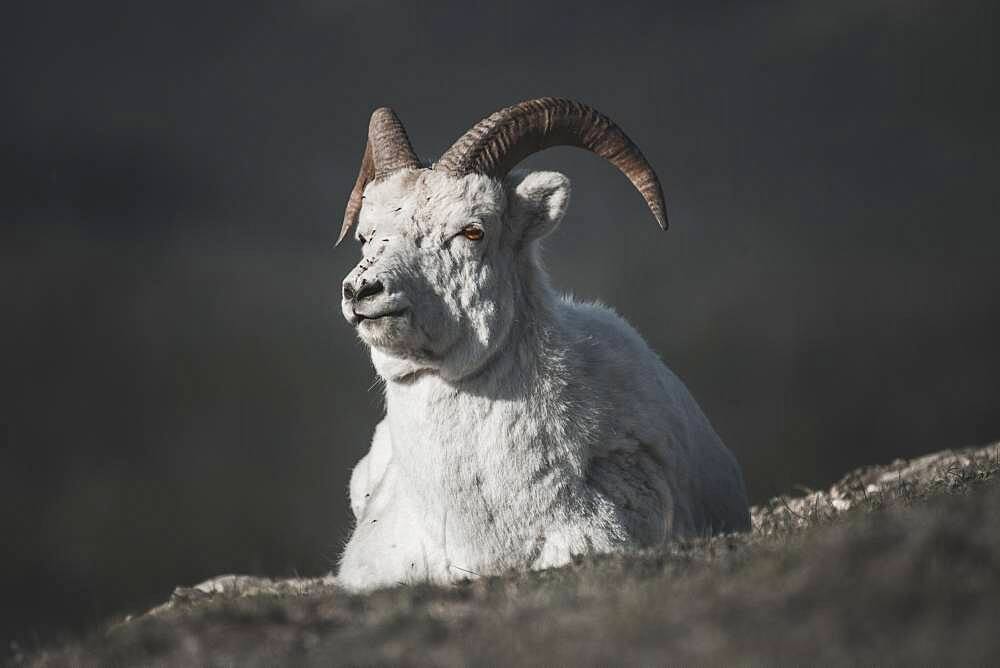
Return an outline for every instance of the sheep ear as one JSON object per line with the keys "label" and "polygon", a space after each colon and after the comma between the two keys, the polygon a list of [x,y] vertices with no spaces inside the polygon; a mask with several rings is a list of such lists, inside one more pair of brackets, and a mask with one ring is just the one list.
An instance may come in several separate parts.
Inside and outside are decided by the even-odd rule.
{"label": "sheep ear", "polygon": [[520,221],[523,241],[529,241],[541,238],[553,231],[562,219],[568,207],[571,189],[569,179],[563,174],[556,172],[532,172],[527,174],[514,173],[507,178],[507,184],[511,208],[515,218]]}

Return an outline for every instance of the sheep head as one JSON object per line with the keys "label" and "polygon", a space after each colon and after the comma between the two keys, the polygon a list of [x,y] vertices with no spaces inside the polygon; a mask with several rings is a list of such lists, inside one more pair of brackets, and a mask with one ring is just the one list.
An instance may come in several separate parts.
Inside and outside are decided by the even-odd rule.
{"label": "sheep head", "polygon": [[667,226],[663,194],[657,177],[637,147],[614,122],[586,105],[554,97],[524,102],[491,115],[470,129],[431,167],[424,167],[416,157],[400,120],[386,107],[374,111],[360,171],[345,213],[339,243],[356,222],[363,258],[344,280],[342,307],[345,318],[357,327],[360,338],[371,347],[375,367],[383,377],[400,378],[422,370],[434,370],[447,379],[459,379],[479,369],[503,344],[519,310],[525,306],[528,274],[535,270],[533,243],[555,229],[569,204],[569,179],[556,172],[510,173],[529,154],[557,145],[572,145],[592,151],[618,167],[641,193],[662,228]]}

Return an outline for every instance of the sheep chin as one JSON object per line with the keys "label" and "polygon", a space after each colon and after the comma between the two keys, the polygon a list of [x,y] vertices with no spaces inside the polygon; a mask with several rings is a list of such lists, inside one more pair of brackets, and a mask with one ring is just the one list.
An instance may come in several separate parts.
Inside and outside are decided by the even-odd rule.
{"label": "sheep chin", "polygon": [[402,351],[371,347],[371,359],[377,374],[386,381],[401,382],[407,382],[427,373],[436,373],[438,367],[436,363],[421,354],[416,355]]}

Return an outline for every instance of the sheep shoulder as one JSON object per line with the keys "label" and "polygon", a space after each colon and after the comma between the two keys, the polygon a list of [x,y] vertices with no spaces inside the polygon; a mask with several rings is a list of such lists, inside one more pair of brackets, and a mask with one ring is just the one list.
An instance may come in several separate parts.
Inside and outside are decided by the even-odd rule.
{"label": "sheep shoulder", "polygon": [[630,324],[610,308],[597,303],[582,303],[565,296],[560,302],[561,319],[574,366],[566,372],[598,408],[601,417],[600,438],[595,440],[588,455],[592,468],[617,478],[625,486],[636,490],[635,477],[622,467],[642,460],[645,480],[656,480],[670,490],[674,506],[665,510],[671,535],[698,534],[715,531],[733,531],[749,529],[748,505],[741,469],[681,379],[673,373]]}

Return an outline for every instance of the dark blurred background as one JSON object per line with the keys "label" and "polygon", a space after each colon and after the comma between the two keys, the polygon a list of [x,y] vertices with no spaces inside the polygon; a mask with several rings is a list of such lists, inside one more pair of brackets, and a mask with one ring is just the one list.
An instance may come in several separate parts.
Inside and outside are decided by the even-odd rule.
{"label": "dark blurred background", "polygon": [[673,228],[660,234],[639,196],[612,167],[582,152],[560,148],[535,156],[528,165],[565,171],[575,182],[571,212],[547,247],[548,264],[559,288],[611,304],[631,321],[687,383],[744,467],[754,503],[799,484],[825,485],[852,467],[1000,437],[1000,335],[996,3],[875,0],[742,3],[447,4],[301,0],[283,3],[11,3],[2,12],[3,55],[0,383],[0,638],[32,644],[165,599],[173,587],[227,572],[320,574],[331,568],[350,527],[346,481],[384,407],[364,350],[338,312],[338,283],[359,256],[355,245],[332,249],[372,108],[389,103],[406,121],[418,152],[433,159],[478,118],[521,99],[545,95],[577,97],[610,114],[638,141],[664,181]]}

